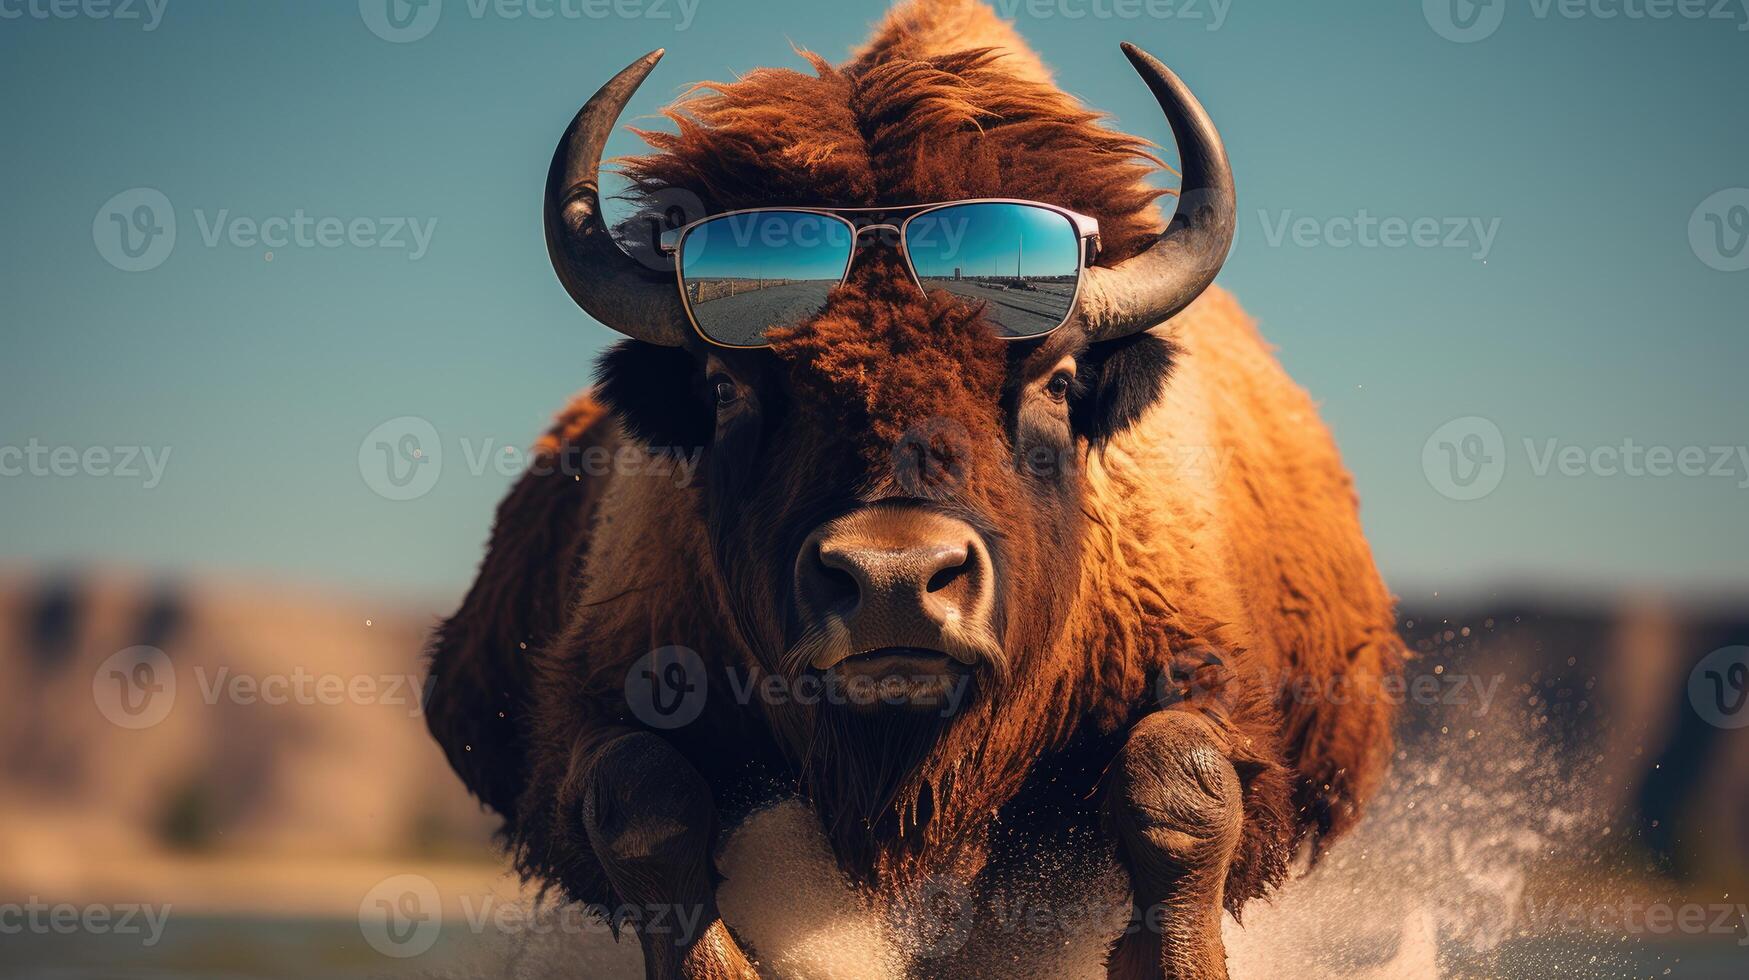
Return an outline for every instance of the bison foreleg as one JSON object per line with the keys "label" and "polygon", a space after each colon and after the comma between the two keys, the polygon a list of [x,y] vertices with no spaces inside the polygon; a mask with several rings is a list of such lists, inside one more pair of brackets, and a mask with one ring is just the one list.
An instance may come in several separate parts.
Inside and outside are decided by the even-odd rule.
{"label": "bison foreleg", "polygon": [[719,917],[710,870],[715,811],[707,783],[697,771],[672,745],[652,733],[637,732],[620,735],[589,755],[572,785],[581,795],[581,817],[589,843],[624,907],[634,913],[648,978],[697,980],[758,977]]}
{"label": "bison foreleg", "polygon": [[1243,813],[1242,787],[1213,727],[1194,710],[1166,709],[1145,718],[1133,729],[1108,774],[1104,801],[1105,817],[1131,881],[1134,906],[1130,927],[1114,945],[1107,964],[1110,977],[1185,980],[1225,980],[1227,973],[1221,931],[1224,885],[1232,858],[1240,841]]}

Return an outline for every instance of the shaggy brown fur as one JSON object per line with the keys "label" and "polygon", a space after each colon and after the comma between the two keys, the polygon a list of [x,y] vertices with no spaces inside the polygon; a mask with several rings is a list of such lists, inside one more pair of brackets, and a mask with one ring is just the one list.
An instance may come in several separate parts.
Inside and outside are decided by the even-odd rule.
{"label": "shaggy brown fur", "polygon": [[[1001,553],[1009,596],[1002,637],[1007,662],[978,674],[969,709],[939,727],[895,729],[788,706],[710,699],[700,721],[664,735],[722,793],[751,761],[769,761],[795,775],[817,804],[845,870],[880,887],[938,871],[981,868],[990,823],[1040,765],[1074,743],[1111,754],[1138,719],[1165,706],[1205,718],[1243,785],[1244,828],[1222,898],[1233,914],[1284,878],[1290,849],[1308,836],[1321,845],[1347,828],[1384,771],[1394,710],[1378,684],[1402,664],[1390,604],[1361,533],[1351,484],[1308,396],[1289,381],[1236,303],[1216,289],[1153,334],[1091,350],[1067,329],[1039,346],[995,341],[979,312],[940,294],[925,298],[875,249],[820,317],[776,334],[770,352],[723,356],[764,421],[710,435],[710,478],[684,487],[646,476],[528,475],[503,505],[479,582],[436,640],[432,726],[467,783],[501,814],[522,868],[584,900],[611,901],[613,891],[580,831],[573,774],[614,734],[641,727],[623,702],[626,671],[655,648],[679,643],[698,650],[718,682],[727,670],[782,672],[784,561],[836,499],[926,498],[968,516]],[[947,0],[897,8],[864,51],[840,67],[808,54],[813,74],[761,68],[736,82],[703,85],[668,112],[677,132],[644,134],[656,152],[624,163],[639,195],[684,187],[713,211],[761,205],[893,205],[987,196],[1033,198],[1097,216],[1109,264],[1140,251],[1160,229],[1148,142],[1104,128],[1100,116],[1053,88],[1037,59],[981,3]],[[1072,415],[1113,413],[1109,431],[1077,430],[1058,484],[1027,478],[1014,454],[1042,439],[1026,419],[1029,391],[1066,355],[1082,367]],[[577,400],[539,447],[541,455],[621,445],[632,428],[659,444],[659,427],[617,382],[618,427],[590,395]],[[676,351],[661,354],[683,417],[704,367]],[[1118,384],[1112,377],[1172,358],[1170,383]],[[710,433],[702,420],[674,431]]]}
{"label": "shaggy brown fur", "polygon": [[839,207],[900,205],[983,197],[1022,197],[1056,204],[1100,219],[1106,265],[1137,253],[1157,236],[1162,222],[1153,202],[1165,192],[1145,183],[1158,164],[1150,142],[1101,126],[1102,116],[1045,83],[1018,78],[1008,69],[1014,57],[1007,49],[980,47],[908,57],[911,45],[889,31],[860,58],[838,68],[805,51],[815,74],[760,68],[734,83],[703,83],[664,114],[675,123],[677,132],[639,131],[659,153],[620,161],[637,194],[653,195],[671,186],[700,196],[707,214],[746,207],[792,204]]}

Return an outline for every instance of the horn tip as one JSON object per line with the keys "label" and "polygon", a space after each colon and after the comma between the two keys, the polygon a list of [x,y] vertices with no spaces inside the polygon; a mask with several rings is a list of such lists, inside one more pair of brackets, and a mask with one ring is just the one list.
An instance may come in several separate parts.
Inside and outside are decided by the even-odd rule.
{"label": "horn tip", "polygon": [[1145,66],[1156,65],[1160,67],[1165,67],[1158,59],[1137,44],[1128,41],[1120,42],[1120,48],[1133,66],[1139,69]]}

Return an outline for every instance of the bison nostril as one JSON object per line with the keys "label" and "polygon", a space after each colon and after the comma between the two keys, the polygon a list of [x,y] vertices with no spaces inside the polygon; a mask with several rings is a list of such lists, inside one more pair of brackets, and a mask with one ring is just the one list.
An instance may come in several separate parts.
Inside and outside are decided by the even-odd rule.
{"label": "bison nostril", "polygon": [[854,576],[845,570],[822,564],[818,567],[817,586],[820,597],[829,606],[849,606],[855,604],[860,597],[861,589],[859,582]]}
{"label": "bison nostril", "polygon": [[957,564],[938,570],[931,576],[926,585],[927,592],[931,594],[941,592],[947,589],[957,581],[971,574],[972,570],[972,560],[968,552],[968,557]]}

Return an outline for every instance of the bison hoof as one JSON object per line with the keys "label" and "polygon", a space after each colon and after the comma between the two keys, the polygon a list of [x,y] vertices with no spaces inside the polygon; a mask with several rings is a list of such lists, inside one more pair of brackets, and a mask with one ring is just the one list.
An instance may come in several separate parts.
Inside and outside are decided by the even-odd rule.
{"label": "bison hoof", "polygon": [[1189,712],[1169,710],[1147,717],[1133,730],[1110,772],[1105,803],[1107,821],[1130,875],[1135,906],[1131,924],[1113,948],[1108,965],[1109,976],[1215,980],[1227,976],[1220,932],[1224,882],[1243,827],[1243,797],[1238,776],[1206,721]]}
{"label": "bison hoof", "polygon": [[1112,771],[1107,810],[1115,833],[1133,858],[1179,876],[1223,867],[1239,839],[1243,813],[1242,790],[1235,770],[1224,754],[1204,721],[1189,713],[1168,711],[1145,718],[1131,734]]}
{"label": "bison hoof", "polygon": [[669,743],[650,733],[632,733],[617,738],[598,750],[587,773],[581,815],[588,842],[622,901],[640,905],[696,905],[714,915],[709,872],[714,813],[709,788],[697,771]]}

